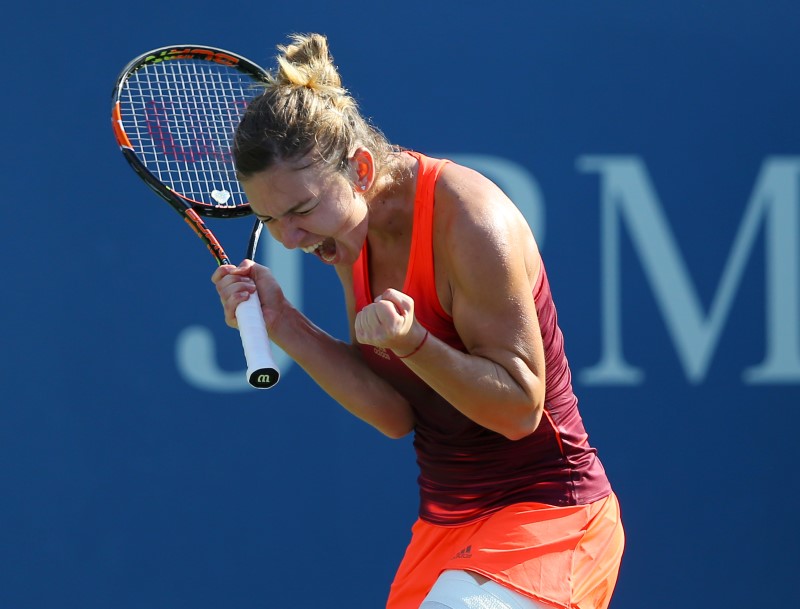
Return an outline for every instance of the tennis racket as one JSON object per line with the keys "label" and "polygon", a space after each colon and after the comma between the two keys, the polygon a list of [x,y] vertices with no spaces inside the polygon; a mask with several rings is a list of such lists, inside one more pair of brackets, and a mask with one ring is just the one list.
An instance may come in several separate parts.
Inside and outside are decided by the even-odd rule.
{"label": "tennis racket", "polygon": [[[248,102],[260,93],[268,76],[264,70],[249,60],[229,51],[201,45],[159,47],[137,57],[125,67],[118,78],[113,91],[112,124],[121,152],[138,176],[177,211],[206,245],[219,265],[230,264],[230,259],[202,218],[241,218],[252,213],[237,179],[230,147],[235,129]],[[279,381],[280,374],[273,358],[257,292],[237,307],[236,315],[246,360],[248,383],[257,388],[269,388]],[[262,225],[257,220],[250,236],[246,258],[253,259]]]}

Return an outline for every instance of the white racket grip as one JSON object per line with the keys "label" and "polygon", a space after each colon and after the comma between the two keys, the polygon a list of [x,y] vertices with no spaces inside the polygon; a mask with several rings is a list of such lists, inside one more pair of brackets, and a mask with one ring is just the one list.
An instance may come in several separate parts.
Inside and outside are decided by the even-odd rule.
{"label": "white racket grip", "polygon": [[253,292],[247,300],[239,304],[235,312],[247,364],[247,376],[249,384],[255,388],[264,389],[270,388],[278,382],[280,374],[272,354],[270,342],[263,317],[258,292]]}

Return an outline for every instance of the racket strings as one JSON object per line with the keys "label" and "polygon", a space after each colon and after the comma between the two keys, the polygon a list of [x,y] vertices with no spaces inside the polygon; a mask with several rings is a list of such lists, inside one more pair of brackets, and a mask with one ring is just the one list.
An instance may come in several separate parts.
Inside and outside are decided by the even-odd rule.
{"label": "racket strings", "polygon": [[236,177],[230,146],[234,132],[247,103],[261,91],[253,78],[231,67],[202,60],[189,59],[165,61],[144,66],[130,76],[121,94],[120,110],[122,125],[141,161],[154,176],[177,193],[192,201],[219,208],[231,208],[246,204],[246,200]]}

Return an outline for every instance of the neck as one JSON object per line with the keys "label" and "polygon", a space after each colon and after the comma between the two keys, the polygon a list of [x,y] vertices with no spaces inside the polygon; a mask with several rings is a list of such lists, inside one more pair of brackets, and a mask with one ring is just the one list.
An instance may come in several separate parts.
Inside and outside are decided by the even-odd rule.
{"label": "neck", "polygon": [[384,243],[388,243],[410,239],[416,190],[417,162],[411,155],[399,153],[394,155],[393,161],[399,165],[396,171],[386,171],[375,182],[366,197],[369,210],[369,222],[368,237],[371,241],[377,239]]}

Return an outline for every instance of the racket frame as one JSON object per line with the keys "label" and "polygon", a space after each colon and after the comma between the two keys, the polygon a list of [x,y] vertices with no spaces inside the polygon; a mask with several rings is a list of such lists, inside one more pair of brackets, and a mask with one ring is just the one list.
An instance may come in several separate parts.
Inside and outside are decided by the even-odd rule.
{"label": "racket frame", "polygon": [[[244,217],[253,213],[247,202],[231,206],[219,207],[185,196],[166,185],[151,172],[137,154],[123,124],[121,101],[128,79],[140,69],[166,61],[194,60],[207,61],[233,68],[251,77],[255,84],[269,82],[269,74],[255,63],[240,55],[226,50],[204,45],[170,45],[151,50],[133,59],[124,67],[116,81],[112,96],[112,126],[119,147],[125,159],[137,175],[178,213],[204,243],[219,265],[231,264],[231,260],[216,237],[204,222],[203,217],[222,218]],[[247,375],[249,384],[257,388],[270,388],[278,382],[280,374],[271,352],[257,291],[237,308],[236,314],[248,365]],[[246,257],[252,259],[255,253],[262,225],[257,219],[250,236]]]}

